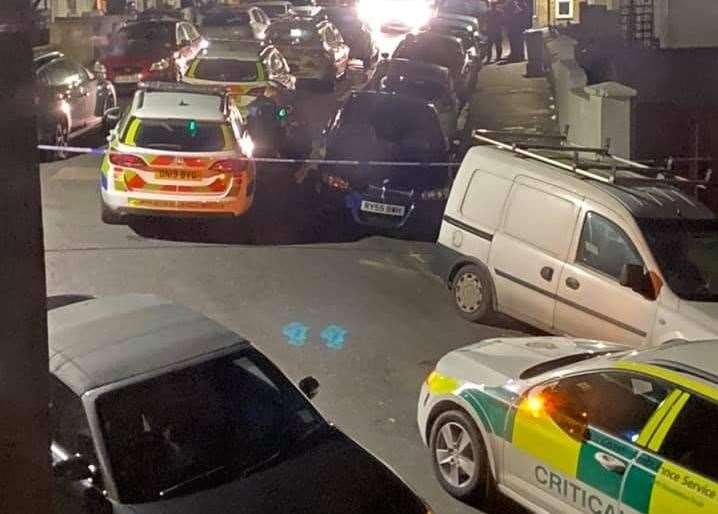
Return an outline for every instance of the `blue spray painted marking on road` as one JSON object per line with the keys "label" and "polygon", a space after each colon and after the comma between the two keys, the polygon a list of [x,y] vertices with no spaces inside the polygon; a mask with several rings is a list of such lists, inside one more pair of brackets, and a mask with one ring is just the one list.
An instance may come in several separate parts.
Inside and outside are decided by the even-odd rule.
{"label": "blue spray painted marking on road", "polygon": [[295,346],[304,346],[307,341],[310,327],[306,326],[299,322],[293,322],[283,326],[282,332],[288,339],[288,344]]}
{"label": "blue spray painted marking on road", "polygon": [[325,341],[326,346],[331,349],[343,349],[348,331],[342,327],[337,325],[328,325],[320,334],[321,339]]}

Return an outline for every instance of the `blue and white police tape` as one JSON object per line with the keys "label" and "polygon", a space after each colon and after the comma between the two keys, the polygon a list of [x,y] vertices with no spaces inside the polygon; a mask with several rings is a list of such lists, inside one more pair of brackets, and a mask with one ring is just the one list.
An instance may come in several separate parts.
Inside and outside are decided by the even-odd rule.
{"label": "blue and white police tape", "polygon": [[[314,159],[310,158],[306,159],[281,158],[261,157],[252,157],[253,161],[259,163],[292,164],[327,165],[350,166],[370,166],[405,167],[459,167],[461,163],[455,162],[392,161],[370,161],[354,160],[332,159]],[[76,147],[66,146],[38,145],[37,149],[49,151],[55,151],[67,153],[102,155],[106,152],[105,148]]]}

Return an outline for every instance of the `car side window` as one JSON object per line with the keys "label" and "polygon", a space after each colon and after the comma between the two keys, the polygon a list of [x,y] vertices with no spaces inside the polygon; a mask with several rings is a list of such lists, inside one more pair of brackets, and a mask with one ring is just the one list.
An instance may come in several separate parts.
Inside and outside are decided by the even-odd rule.
{"label": "car side window", "polygon": [[70,72],[70,78],[75,79],[74,82],[78,83],[82,83],[86,82],[90,80],[90,76],[87,70],[83,66],[76,62],[72,61],[68,59],[69,60],[65,60],[65,65]]}
{"label": "car side window", "polygon": [[333,27],[332,30],[334,38],[337,43],[344,43],[344,41],[340,31],[335,27]]}
{"label": "car side window", "polygon": [[279,55],[277,51],[271,53],[269,60],[269,69],[271,74],[277,76],[275,75],[280,75],[284,73],[283,64],[281,56]]}
{"label": "car side window", "polygon": [[187,23],[185,26],[188,35],[191,41],[194,41],[201,37],[199,32],[193,24]]}
{"label": "car side window", "polygon": [[710,479],[718,482],[718,446],[714,438],[718,432],[718,404],[692,394],[683,407],[678,417],[669,430],[659,450],[659,454],[677,464],[700,474]]}
{"label": "car side window", "polygon": [[621,228],[604,217],[593,212],[589,212],[586,216],[577,253],[576,261],[611,277],[619,280],[624,264],[630,264],[643,265],[643,262],[634,245],[630,239]]}
{"label": "car side window", "polygon": [[92,464],[97,466],[98,462],[93,444],[89,425],[84,407],[80,398],[55,376],[51,375],[50,382],[50,404],[49,412],[51,441],[59,446],[65,451],[70,454],[80,453]]}
{"label": "car side window", "polygon": [[325,42],[325,43],[329,45],[333,45],[335,42],[334,35],[332,31],[327,27],[322,30],[321,35],[322,33],[322,38]]}
{"label": "car side window", "polygon": [[56,87],[70,85],[72,82],[73,71],[67,66],[65,59],[59,59],[50,63],[41,69],[40,74],[44,82],[45,82],[52,87]]}
{"label": "car side window", "polygon": [[651,416],[673,389],[671,385],[663,381],[635,373],[606,371],[563,378],[545,388],[539,393],[544,397],[548,413],[560,428],[574,436],[583,436],[588,427],[595,428],[615,437],[634,443]]}

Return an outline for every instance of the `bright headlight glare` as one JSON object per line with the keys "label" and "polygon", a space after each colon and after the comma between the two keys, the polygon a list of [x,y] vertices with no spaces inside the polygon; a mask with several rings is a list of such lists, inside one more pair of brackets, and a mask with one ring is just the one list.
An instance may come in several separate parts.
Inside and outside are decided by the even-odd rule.
{"label": "bright headlight glare", "polygon": [[241,138],[239,142],[242,153],[247,157],[253,157],[253,152],[255,148],[253,141],[249,135],[246,135]]}
{"label": "bright headlight glare", "polygon": [[160,71],[165,70],[169,68],[169,62],[166,58],[161,60],[154,63],[150,66],[150,71]]}

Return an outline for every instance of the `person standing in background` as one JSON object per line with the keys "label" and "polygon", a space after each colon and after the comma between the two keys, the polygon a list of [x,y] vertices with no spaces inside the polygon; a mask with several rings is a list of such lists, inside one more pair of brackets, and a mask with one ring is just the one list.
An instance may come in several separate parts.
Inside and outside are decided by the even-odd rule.
{"label": "person standing in background", "polygon": [[508,0],[506,7],[506,20],[508,35],[510,46],[510,53],[507,63],[516,63],[525,61],[525,44],[523,32],[527,29],[526,20],[529,16],[528,5],[525,0]]}
{"label": "person standing in background", "polygon": [[495,48],[496,57],[495,62],[501,61],[503,54],[503,43],[504,11],[504,1],[496,0],[491,3],[486,19],[487,35],[489,42],[489,46],[485,64],[491,63],[493,54]]}

